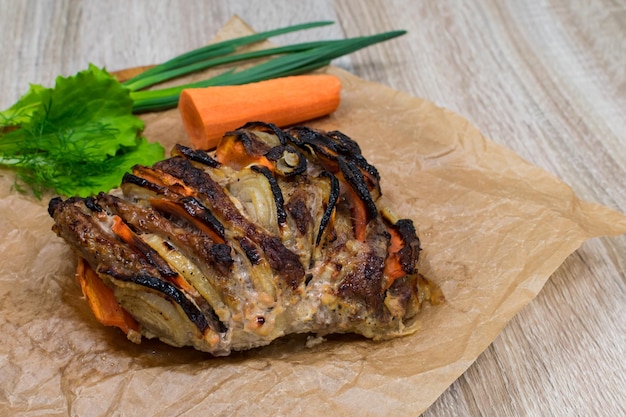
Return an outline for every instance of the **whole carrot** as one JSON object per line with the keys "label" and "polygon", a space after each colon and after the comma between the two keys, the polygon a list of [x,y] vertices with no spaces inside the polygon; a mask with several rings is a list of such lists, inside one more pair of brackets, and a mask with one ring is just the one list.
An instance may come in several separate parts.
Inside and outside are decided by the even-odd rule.
{"label": "whole carrot", "polygon": [[340,104],[341,82],[338,77],[326,74],[312,74],[285,77],[235,86],[220,86],[183,90],[179,103],[179,109],[185,129],[194,148],[207,150],[214,148],[225,133],[241,126],[250,121],[262,121],[282,127],[303,122],[327,115],[335,111]]}

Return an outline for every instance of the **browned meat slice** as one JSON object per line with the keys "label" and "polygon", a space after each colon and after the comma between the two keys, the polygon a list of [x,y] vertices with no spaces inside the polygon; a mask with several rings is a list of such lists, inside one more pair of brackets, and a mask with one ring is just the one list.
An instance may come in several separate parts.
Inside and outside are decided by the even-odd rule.
{"label": "browned meat slice", "polygon": [[390,209],[382,205],[378,171],[365,160],[357,143],[340,132],[322,132],[300,126],[286,131],[256,121],[226,135],[213,154],[176,145],[171,157],[150,167],[137,166],[123,178],[121,189],[87,198],[52,199],[48,209],[55,222],[53,230],[69,244],[107,286],[121,307],[136,319],[142,336],[159,339],[174,346],[188,345],[218,355],[268,344],[276,338],[293,333],[357,333],[377,340],[413,333],[415,317],[424,301],[438,302],[442,297],[440,291],[416,271],[420,245],[412,220],[395,218]]}

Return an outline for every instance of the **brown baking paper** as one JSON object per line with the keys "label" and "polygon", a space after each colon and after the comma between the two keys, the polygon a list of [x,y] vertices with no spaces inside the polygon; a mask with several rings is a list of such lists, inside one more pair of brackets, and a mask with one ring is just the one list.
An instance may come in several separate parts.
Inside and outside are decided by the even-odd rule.
{"label": "brown baking paper", "polygon": [[[343,80],[342,104],[336,113],[311,124],[324,129],[338,129],[360,142],[364,155],[380,170],[384,195],[398,214],[413,219],[424,248],[418,265],[424,274],[441,286],[448,301],[442,305],[425,308],[420,315],[421,329],[414,335],[385,342],[374,342],[354,336],[330,336],[326,342],[306,348],[307,336],[290,336],[267,347],[217,358],[189,349],[176,349],[152,340],[135,345],[116,329],[100,326],[93,317],[73,277],[75,258],[68,246],[50,231],[52,222],[46,211],[47,201],[37,201],[10,191],[14,176],[4,170],[0,179],[0,249],[2,253],[0,284],[0,414],[32,416],[199,415],[419,415],[470,366],[512,317],[535,297],[555,269],[588,238],[626,233],[626,217],[605,207],[579,200],[567,185],[481,135],[467,120],[430,102],[354,76],[337,68],[327,69]],[[146,117],[146,136],[169,147],[177,141],[187,143],[176,110]],[[239,35],[250,30],[242,21],[233,19],[220,36]]]}

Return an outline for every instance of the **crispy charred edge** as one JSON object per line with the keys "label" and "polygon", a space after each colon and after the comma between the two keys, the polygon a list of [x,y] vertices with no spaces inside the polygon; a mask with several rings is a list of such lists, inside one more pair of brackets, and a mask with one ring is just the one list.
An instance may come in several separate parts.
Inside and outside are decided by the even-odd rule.
{"label": "crispy charred edge", "polygon": [[[61,197],[55,197],[50,200],[48,206],[48,214],[54,219],[58,209],[62,209],[78,204],[84,204],[90,211],[97,212],[101,212],[102,208],[95,201],[93,197],[81,198],[83,197],[73,196],[75,197],[70,197],[65,200]],[[89,204],[85,201],[87,199],[91,200]],[[95,207],[91,210],[90,206]],[[52,227],[57,227],[56,225]]]}
{"label": "crispy charred edge", "polygon": [[63,204],[63,199],[60,197],[54,197],[49,201],[48,208],[48,212],[51,217],[54,218],[55,213]]}
{"label": "crispy charred edge", "polygon": [[257,265],[261,263],[262,257],[259,253],[256,246],[249,238],[245,236],[235,237],[235,239],[239,244],[247,258],[252,265]]}
{"label": "crispy charred edge", "polygon": [[[272,124],[260,122],[249,122],[240,128],[227,134],[242,142],[245,150],[250,156],[255,157],[262,153],[257,149],[262,149],[261,145],[253,146],[255,140],[258,140],[254,134],[255,129],[278,136],[280,146],[273,147],[263,155],[269,160],[275,162],[287,152],[294,152],[298,158],[298,165],[290,172],[282,175],[289,176],[303,174],[307,167],[307,160],[294,144],[301,142],[296,138]],[[331,183],[331,192],[316,238],[316,246],[320,244],[323,234],[331,219],[336,204],[339,198],[340,189],[338,179],[331,173],[325,170],[322,175],[328,177]],[[342,165],[351,186],[359,188],[358,195],[369,200],[367,207],[370,218],[375,217],[377,212],[362,176],[359,170],[353,166],[348,166],[352,163],[344,161]],[[284,201],[281,190],[270,169],[262,165],[252,165],[252,169],[263,174],[269,181],[277,208],[278,223],[282,225],[286,222],[286,213],[284,209]],[[340,138],[342,143],[350,144],[351,149],[361,152],[357,144],[343,134]],[[350,154],[349,147],[345,146],[341,149],[346,155]],[[330,138],[325,141],[331,143]],[[318,135],[317,131],[311,131]]]}
{"label": "crispy charred edge", "polygon": [[[256,157],[262,154],[263,145],[254,145],[255,140],[254,129],[275,134],[282,145],[271,149],[263,155],[271,160],[278,158],[271,153],[282,154],[287,147],[297,151],[302,167],[295,171],[302,171],[306,168],[305,159],[298,150],[299,148],[316,156],[319,161],[326,169],[331,180],[331,194],[329,203],[323,216],[320,228],[316,237],[316,246],[320,244],[323,233],[331,218],[339,193],[337,178],[332,173],[338,174],[348,186],[351,194],[353,215],[355,226],[355,233],[360,240],[365,240],[365,229],[368,223],[378,216],[378,211],[371,194],[374,190],[380,196],[379,175],[375,167],[369,164],[361,154],[361,150],[357,143],[341,132],[333,131],[326,135],[319,131],[305,127],[296,127],[289,130],[293,135],[279,129],[273,125],[256,122],[252,122],[230,133],[232,140],[241,141],[244,149],[250,157]],[[278,186],[274,187],[271,178],[267,175],[278,207],[278,195],[274,190],[279,190]],[[284,210],[278,209],[280,222]],[[265,176],[270,171],[266,166],[263,170]]]}
{"label": "crispy charred edge", "polygon": [[213,215],[211,211],[207,208],[198,200],[194,197],[183,197],[180,202],[187,213],[188,213],[192,216],[208,226],[217,233],[222,240],[225,240],[225,229],[222,223]]}
{"label": "crispy charred edge", "polygon": [[287,215],[284,206],[284,198],[281,189],[278,184],[272,173],[268,168],[264,166],[255,165],[250,167],[253,171],[261,174],[268,180],[273,197],[276,206],[276,210],[277,220],[278,224],[282,226],[286,223]]}
{"label": "crispy charred edge", "polygon": [[124,276],[109,268],[100,268],[97,273],[108,275],[117,280],[128,282],[156,291],[169,300],[176,303],[182,310],[190,321],[204,334],[207,330],[211,328],[210,322],[216,324],[214,331],[223,332],[227,331],[222,324],[213,310],[204,313],[179,290],[175,286],[156,277],[148,275],[142,275]]}
{"label": "crispy charred edge", "polygon": [[329,160],[335,160],[338,153],[337,153],[331,140],[321,132],[308,127],[300,126],[289,128],[288,132],[293,140],[293,144],[308,153],[324,157]]}
{"label": "crispy charred edge", "polygon": [[[150,265],[154,266],[159,273],[160,277],[167,281],[161,281],[163,286],[170,286],[171,288],[167,293],[160,291],[167,295],[173,291],[180,293],[175,297],[169,298],[179,304],[185,313],[203,334],[209,328],[214,331],[224,333],[227,329],[225,325],[220,321],[212,306],[202,297],[198,294],[194,295],[191,294],[185,295],[185,286],[195,292],[195,289],[188,284],[161,256],[158,252],[142,240],[140,236],[135,232],[135,225],[126,223],[120,216],[113,214],[114,218],[113,233],[119,238],[121,242],[125,243],[133,250],[143,256]],[[200,320],[196,318],[198,314],[206,316],[204,320],[205,324]],[[135,280],[134,276],[130,276],[126,281],[130,281],[141,284]],[[159,280],[155,277],[145,275],[145,277],[150,277]],[[115,279],[120,277],[111,274]],[[98,196],[103,198],[103,192]],[[102,205],[98,204],[98,207],[102,209]],[[148,287],[154,289],[158,288]]]}
{"label": "crispy charred edge", "polygon": [[97,197],[100,205],[105,207],[111,212],[119,216],[134,230],[166,236],[179,246],[186,246],[193,250],[197,256],[215,267],[220,274],[227,274],[233,262],[231,255],[231,248],[225,244],[217,243],[201,229],[193,228],[194,234],[183,234],[185,241],[181,241],[181,234],[176,233],[177,226],[152,207],[139,207],[117,197],[101,192]]}
{"label": "crispy charred edge", "polygon": [[166,172],[160,171],[150,167],[139,165],[132,166],[132,173],[127,173],[123,176],[121,184],[123,186],[130,184],[143,188],[150,191],[155,194],[165,196],[171,198],[179,198],[183,196],[188,196],[194,194],[184,184]]}
{"label": "crispy charred edge", "polygon": [[421,250],[421,243],[417,234],[412,220],[408,219],[400,219],[394,224],[390,224],[387,226],[398,234],[403,244],[401,249],[397,252],[398,259],[403,271],[407,274],[414,274],[416,271],[416,265],[419,258],[419,254]]}
{"label": "crispy charred edge", "polygon": [[156,184],[141,177],[130,173],[125,173],[122,179],[121,184],[123,185],[128,184],[132,184],[144,188],[157,194],[164,194],[165,190],[163,186]]}
{"label": "crispy charred edge", "polygon": [[[282,145],[271,148],[264,156],[270,161],[276,165],[275,171],[278,171],[282,176],[291,177],[303,174],[307,168],[307,160],[298,149],[288,145]],[[281,159],[285,159],[285,154],[287,152],[295,154],[298,159],[297,165],[290,165],[288,170],[278,169],[278,164]]]}
{"label": "crispy charred edge", "polygon": [[364,178],[361,172],[354,164],[339,157],[337,159],[338,165],[344,178],[356,195],[364,205],[366,213],[366,221],[368,222],[376,218],[378,214],[378,210],[372,198]]}
{"label": "crispy charred edge", "polygon": [[84,199],[84,204],[85,204],[87,208],[94,212],[101,212],[103,211],[102,207],[98,204],[93,196],[89,196]]}
{"label": "crispy charred edge", "polygon": [[261,247],[271,268],[275,270],[285,283],[295,289],[300,285],[304,278],[304,269],[296,255],[284,246],[279,238],[268,234],[245,218],[234,205],[220,185],[215,182],[206,172],[193,166],[188,160],[180,157],[174,157],[158,162],[154,167],[161,169],[178,178],[189,187],[197,192],[197,197],[207,199],[211,209],[224,221],[237,228],[241,229],[244,235]]}
{"label": "crispy charred edge", "polygon": [[[225,243],[225,229],[222,223],[214,216],[212,212],[193,196],[189,195],[192,191],[188,189],[181,190],[178,184],[176,188],[162,184],[158,184],[140,176],[145,175],[154,179],[160,180],[162,176],[169,175],[168,173],[151,168],[138,166],[132,168],[138,175],[126,173],[122,181],[122,185],[131,184],[144,188],[164,197],[165,198],[155,198],[149,199],[149,203],[156,209],[163,212],[183,218],[196,227],[207,232],[212,239],[218,243]],[[186,151],[180,155],[186,158],[190,155]]]}
{"label": "crispy charred edge", "polygon": [[357,142],[341,132],[337,131],[332,131],[327,133],[328,137],[334,140],[334,143],[339,144],[337,151],[342,155],[349,158],[361,171],[361,172],[368,181],[370,189],[376,189],[380,195],[381,194],[380,185],[380,176],[378,170],[372,165],[368,163],[366,159],[362,154],[360,147]]}
{"label": "crispy charred edge", "polygon": [[202,150],[194,150],[188,147],[184,146],[180,144],[176,144],[172,150],[171,153],[172,156],[183,156],[191,160],[213,168],[218,168],[222,165],[218,161],[213,158],[206,152]]}
{"label": "crispy charred edge", "polygon": [[385,260],[384,276],[385,280],[384,287],[387,295],[396,301],[391,303],[397,307],[391,307],[390,311],[395,317],[400,316],[408,319],[416,313],[424,300],[434,304],[438,304],[444,301],[443,293],[439,287],[424,277],[418,272],[417,267],[421,245],[412,220],[408,219],[400,219],[394,222],[390,219],[386,210],[382,210],[381,213],[390,235],[390,239],[387,256]]}
{"label": "crispy charred edge", "polygon": [[[58,235],[68,240],[76,240],[79,244],[76,248],[80,256],[86,260],[94,270],[100,274],[107,275],[114,279],[134,283],[159,292],[172,302],[178,304],[184,313],[203,335],[209,329],[219,332],[225,332],[226,328],[220,321],[215,312],[205,300],[202,305],[206,311],[202,312],[180,289],[166,280],[178,276],[160,256],[159,254],[134,235],[123,238],[114,232],[110,235],[106,235],[96,223],[97,219],[80,207],[81,203],[90,211],[83,198],[73,197],[65,201],[59,198],[52,199],[49,204],[49,212],[56,222],[53,229]],[[102,213],[107,205],[98,203],[97,213]],[[64,215],[72,219],[68,222],[59,221],[59,217]],[[110,257],[107,263],[101,259],[105,252]],[[134,271],[123,272],[128,265],[133,265]],[[100,246],[100,250],[88,250],[96,245]]]}
{"label": "crispy charred edge", "polygon": [[308,148],[313,149],[315,153],[320,154],[325,158],[332,160],[336,160],[340,156],[355,165],[362,173],[370,190],[374,190],[379,194],[381,193],[380,186],[380,176],[376,168],[367,162],[366,158],[362,154],[360,147],[357,142],[353,140],[341,132],[335,131],[324,133],[308,127],[297,126],[287,130],[296,145],[304,149]]}
{"label": "crispy charred edge", "polygon": [[171,269],[170,265],[159,255],[157,251],[144,242],[119,216],[115,216],[112,230],[120,240],[128,245],[132,249],[141,254],[146,259],[148,263],[156,268],[162,278],[168,279],[168,280],[178,276],[178,273]]}
{"label": "crispy charred edge", "polygon": [[274,134],[278,139],[281,145],[284,146],[288,144],[292,139],[289,134],[285,131],[277,127],[275,124],[257,121],[252,121],[247,123],[237,130],[259,130],[268,133]]}
{"label": "crispy charred edge", "polygon": [[355,236],[362,242],[365,238],[367,224],[378,216],[378,211],[371,193],[375,192],[377,197],[381,195],[379,183],[379,176],[377,171],[373,166],[369,165],[362,155],[357,143],[339,132],[333,132],[331,137],[322,132],[306,127],[293,127],[289,131],[294,139],[294,145],[313,156],[324,168],[340,178],[348,187],[348,196],[351,202]]}
{"label": "crispy charred edge", "polygon": [[262,141],[255,135],[251,129],[240,128],[240,129],[225,133],[225,138],[241,143],[245,151],[249,156],[258,157],[264,156],[271,148],[271,146]]}
{"label": "crispy charred edge", "polygon": [[[224,142],[219,145],[217,151],[217,156],[225,159],[225,163],[228,164],[232,161],[231,157],[225,155],[220,153],[224,147],[236,152],[240,150],[236,145],[240,143],[246,155],[246,159],[241,159],[242,155],[238,155],[237,163],[243,166],[253,163],[267,165],[268,168],[284,177],[290,177],[299,175],[305,172],[307,167],[307,160],[298,150],[291,145],[295,140],[287,132],[270,123],[256,122],[249,122],[240,128],[226,133]],[[277,146],[267,143],[256,133],[260,132],[267,133],[274,136],[278,139],[279,145]],[[296,156],[297,160],[295,165],[287,163],[294,158],[286,158],[286,153],[290,153]],[[280,166],[281,160],[289,166]]]}
{"label": "crispy charred edge", "polygon": [[335,207],[340,196],[340,187],[338,179],[334,175],[327,171],[324,171],[319,175],[329,178],[330,184],[330,189],[329,198],[325,209],[321,219],[319,228],[315,243],[317,247],[320,243],[324,232],[331,222]]}
{"label": "crispy charred edge", "polygon": [[225,243],[225,229],[222,223],[213,215],[211,211],[207,208],[198,200],[194,197],[190,196],[185,196],[176,201],[165,199],[149,199],[150,205],[159,211],[164,212],[178,216],[188,221],[199,229],[207,232],[212,239],[217,243]]}
{"label": "crispy charred edge", "polygon": [[381,211],[381,215],[389,234],[389,243],[387,249],[387,256],[385,260],[385,268],[386,288],[389,288],[395,281],[403,276],[417,274],[417,267],[416,267],[421,249],[421,243],[417,234],[412,220],[408,219],[402,219],[396,220],[390,212],[383,208]]}
{"label": "crispy charred edge", "polygon": [[120,268],[134,268],[134,270],[145,269],[151,270],[155,275],[160,273],[149,260],[116,237],[113,233],[107,234],[103,232],[98,219],[92,214],[84,203],[84,199],[77,197],[73,197],[64,201],[60,198],[53,199],[49,205],[49,211],[55,221],[53,231],[67,241],[78,243],[74,247],[80,255],[92,265],[98,265],[104,256],[108,256],[110,261]]}

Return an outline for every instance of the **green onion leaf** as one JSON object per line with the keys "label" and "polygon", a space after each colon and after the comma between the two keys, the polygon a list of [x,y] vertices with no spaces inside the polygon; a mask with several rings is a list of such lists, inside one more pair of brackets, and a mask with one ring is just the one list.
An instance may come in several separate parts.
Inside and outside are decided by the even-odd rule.
{"label": "green onion leaf", "polygon": [[134,91],[130,94],[134,102],[133,111],[137,113],[166,110],[166,109],[176,107],[181,91],[187,88],[200,88],[221,85],[236,85],[260,81],[284,76],[302,74],[327,65],[334,59],[374,44],[403,35],[407,31],[399,30],[368,36],[351,38],[347,39],[314,43],[310,49],[305,49],[279,56],[239,72],[231,70],[206,80],[158,90]]}
{"label": "green onion leaf", "polygon": [[268,38],[285,34],[296,31],[329,25],[335,23],[331,21],[318,21],[290,26],[240,37],[219,42],[198,48],[178,56],[163,63],[149,69],[125,82],[126,85],[133,85],[134,83],[147,77],[204,60],[222,56],[234,51],[235,48],[268,39]]}

